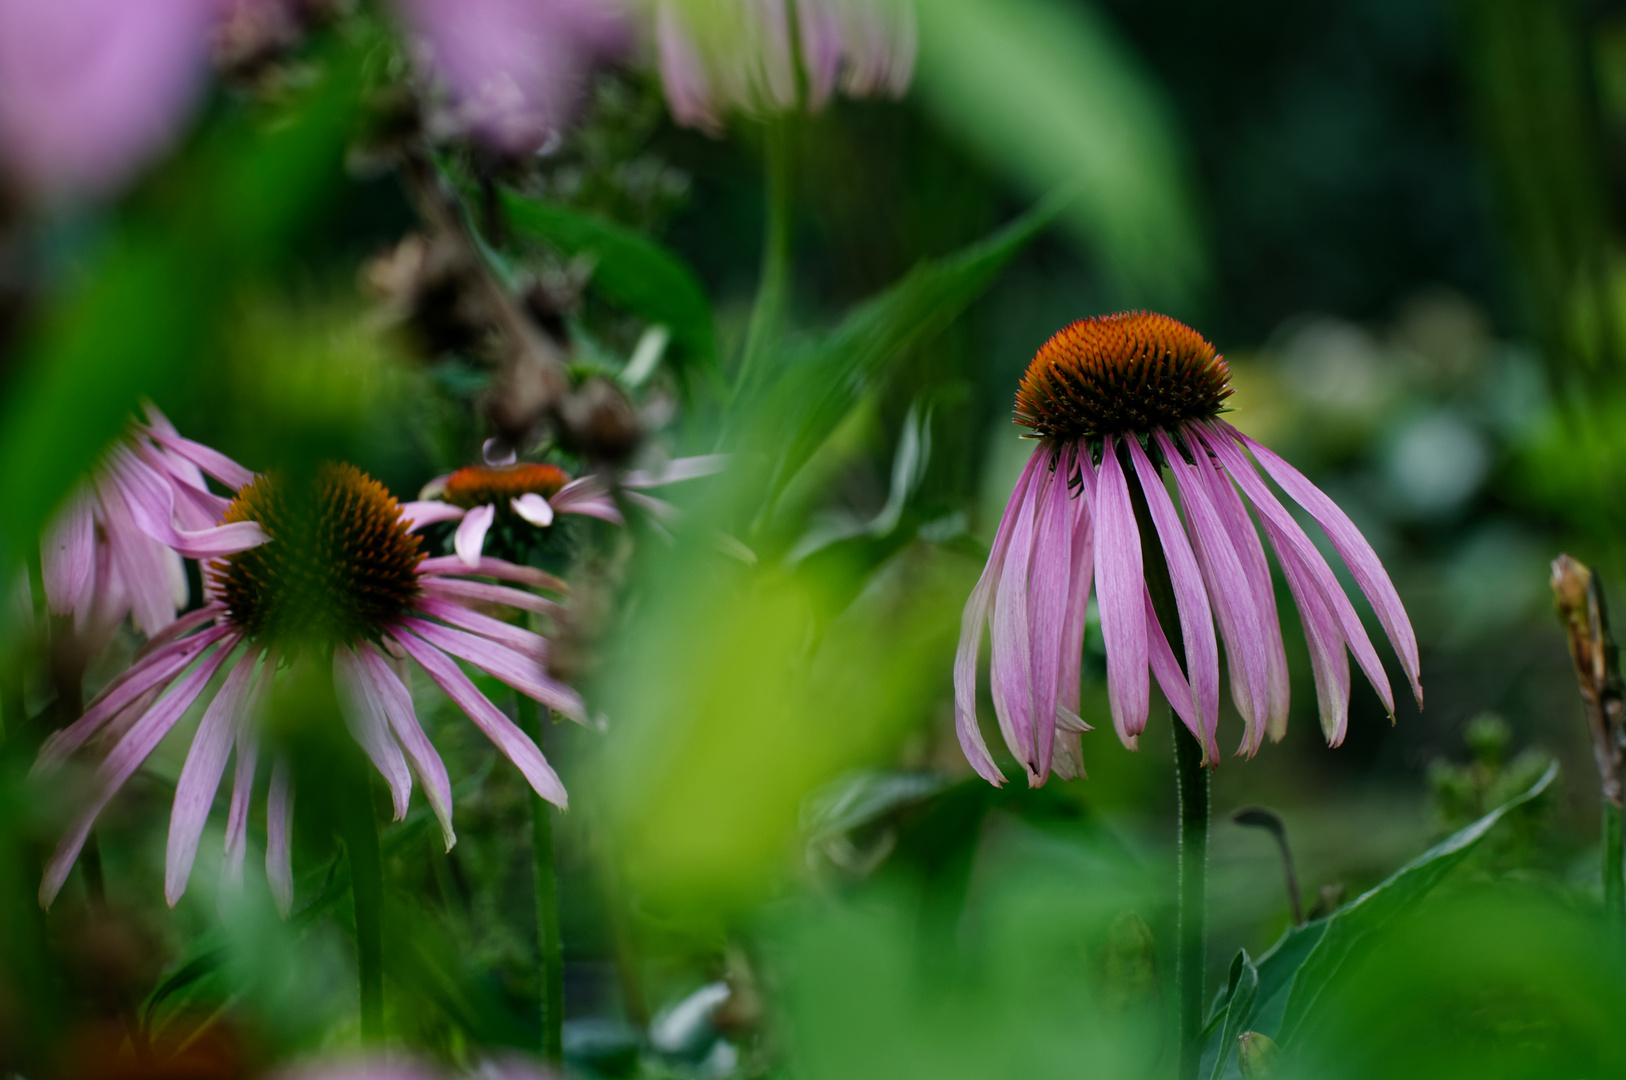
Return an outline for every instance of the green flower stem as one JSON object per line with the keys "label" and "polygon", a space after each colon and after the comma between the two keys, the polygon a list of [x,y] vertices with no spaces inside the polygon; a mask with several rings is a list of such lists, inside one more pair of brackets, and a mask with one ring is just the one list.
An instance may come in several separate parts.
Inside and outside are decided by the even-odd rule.
{"label": "green flower stem", "polygon": [[748,328],[744,353],[736,385],[738,392],[750,392],[754,380],[762,379],[769,352],[782,333],[789,296],[793,207],[793,150],[789,117],[769,121],[765,131],[766,186],[766,218],[762,262],[758,291]]}
{"label": "green flower stem", "polygon": [[[1206,885],[1210,807],[1210,770],[1204,766],[1202,745],[1170,709],[1175,755],[1175,773],[1178,801],[1178,865],[1175,981],[1179,1038],[1179,1080],[1196,1080],[1201,1059],[1206,942]],[[1140,486],[1129,485],[1141,542],[1145,577],[1160,625],[1171,642],[1182,641],[1179,620],[1166,560]],[[1183,655],[1177,654],[1185,668]]]}
{"label": "green flower stem", "polygon": [[1622,807],[1605,797],[1602,801],[1602,869],[1605,910],[1612,923],[1618,926],[1626,921],[1626,881],[1623,877],[1623,852]]}
{"label": "green flower stem", "polygon": [[373,807],[371,772],[360,768],[353,783],[347,811],[340,816],[346,853],[350,864],[357,947],[361,1033],[363,1040],[370,1043],[381,1042],[383,1037],[383,941],[382,918],[383,896],[382,861],[376,814]]}
{"label": "green flower stem", "polygon": [[[544,1057],[556,1066],[563,1062],[562,1036],[564,992],[557,878],[554,859],[553,816],[556,811],[550,803],[533,794],[531,800],[533,865],[535,882],[536,910],[541,966],[541,992],[542,1048]],[[518,699],[519,727],[541,747],[542,743],[542,715],[538,704],[521,694]]]}

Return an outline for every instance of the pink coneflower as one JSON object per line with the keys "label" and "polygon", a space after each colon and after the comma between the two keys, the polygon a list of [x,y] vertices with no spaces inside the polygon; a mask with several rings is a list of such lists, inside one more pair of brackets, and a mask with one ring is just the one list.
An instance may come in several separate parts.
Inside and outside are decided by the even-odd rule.
{"label": "pink coneflower", "polygon": [[[427,558],[401,506],[382,486],[352,466],[332,464],[298,484],[272,473],[251,478],[223,512],[224,523],[255,523],[268,542],[204,563],[213,598],[152,639],[132,667],[108,686],[78,721],[52,736],[42,750],[38,767],[53,768],[95,736],[111,746],[97,768],[93,795],[73,821],[47,866],[39,897],[47,905],[60,889],[98,814],[221,670],[226,677],[200,721],[178,783],[168,845],[165,894],[172,906],[184,892],[204,825],[234,743],[237,763],[226,834],[226,877],[239,877],[245,850],[248,806],[256,771],[261,715],[279,664],[302,659],[331,665],[341,707],[354,737],[390,785],[397,819],[405,815],[415,772],[440,823],[448,849],[454,842],[450,786],[445,766],[418,723],[407,685],[395,665],[409,658],[418,664],[518,768],[541,797],[563,808],[568,801],[562,784],[534,743],[475,687],[456,661],[464,660],[553,709],[579,719],[584,712],[577,694],[544,674],[545,638],[480,611],[494,605],[549,613],[552,601],[481,577],[559,590],[563,584],[539,570],[486,558],[471,567],[458,558]],[[288,762],[279,754],[270,773],[267,869],[274,897],[285,912],[293,899],[288,845],[293,793]]]}
{"label": "pink coneflower", "polygon": [[[1347,647],[1393,716],[1394,703],[1387,677],[1357,613],[1315,544],[1263,481],[1253,461],[1319,524],[1378,615],[1421,705],[1416,638],[1396,591],[1372,549],[1343,511],[1282,458],[1217,417],[1231,391],[1227,364],[1201,335],[1165,315],[1130,313],[1086,319],[1059,332],[1037,352],[1017,393],[1016,418],[1039,442],[1013,491],[984,571],[965,609],[955,672],[958,738],[973,768],[996,785],[1003,781],[980,734],[975,707],[977,662],[984,622],[991,626],[991,690],[1002,735],[1035,786],[1054,770],[1065,778],[1082,775],[1078,707],[1081,650],[1092,579],[1098,594],[1113,726],[1132,749],[1149,716],[1149,670],[1211,764],[1215,762],[1219,683],[1216,623],[1227,654],[1232,698],[1246,725],[1239,754],[1255,754],[1266,734],[1278,741],[1285,731],[1289,697],[1285,654],[1265,551],[1247,508],[1257,515],[1300,612],[1315,674],[1323,732],[1333,746],[1344,740],[1350,687]],[[1143,563],[1141,525],[1149,520],[1166,562],[1183,640],[1184,672],[1156,617]],[[1172,473],[1179,509],[1165,486],[1160,465]]]}
{"label": "pink coneflower", "polygon": [[[420,494],[420,501],[407,504],[403,511],[417,526],[439,521],[460,520],[454,536],[454,551],[471,568],[480,560],[488,534],[494,524],[522,521],[538,529],[551,527],[557,514],[574,514],[596,518],[618,525],[624,520],[604,481],[591,475],[573,479],[563,470],[551,464],[523,463],[464,467],[430,482]],[[634,471],[620,480],[628,498],[662,518],[673,511],[668,504],[643,494],[641,490],[708,475],[721,469],[725,457],[715,455],[676,459],[657,472]]]}
{"label": "pink coneflower", "polygon": [[246,483],[252,475],[218,453],[181,437],[158,410],[148,407],[148,423],[136,425],[106,453],[88,481],[74,492],[49,526],[41,542],[42,579],[50,613],[73,617],[75,633],[97,649],[129,614],[148,637],[161,633],[188,604],[188,587],[182,557],[208,558],[235,553],[264,542],[264,533],[253,523],[218,525],[228,501],[211,493],[203,477],[206,472],[232,489]]}
{"label": "pink coneflower", "polygon": [[885,94],[901,98],[912,78],[916,49],[913,9],[909,0],[797,0],[794,37],[786,0],[655,0],[655,30],[661,76],[672,115],[681,124],[715,132],[721,128],[724,115],[734,108],[753,115],[795,109],[800,102],[797,47],[808,108],[820,110],[837,89],[854,98]]}

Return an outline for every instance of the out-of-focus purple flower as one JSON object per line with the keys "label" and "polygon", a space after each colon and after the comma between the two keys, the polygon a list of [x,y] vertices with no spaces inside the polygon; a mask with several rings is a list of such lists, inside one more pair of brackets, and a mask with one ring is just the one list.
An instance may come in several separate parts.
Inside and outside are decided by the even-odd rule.
{"label": "out-of-focus purple flower", "polygon": [[149,405],[147,423],[137,425],[108,451],[88,482],[75,492],[47,529],[41,543],[42,577],[48,608],[53,615],[72,616],[75,633],[96,652],[129,614],[149,638],[166,629],[188,602],[188,587],[182,557],[206,558],[234,553],[263,542],[263,533],[252,523],[217,525],[228,501],[208,491],[204,470],[234,489],[247,481],[248,472],[235,470],[224,457],[180,437],[165,417]]}
{"label": "out-of-focus purple flower", "polygon": [[444,1070],[435,1070],[419,1062],[395,1058],[383,1059],[358,1059],[311,1063],[276,1074],[273,1080],[556,1080],[558,1074],[528,1060],[510,1055],[499,1060],[482,1063],[470,1073],[460,1074]]}
{"label": "out-of-focus purple flower", "polygon": [[[1217,417],[1231,391],[1227,364],[1200,334],[1165,315],[1130,313],[1085,320],[1063,329],[1039,350],[1018,390],[1016,420],[1039,440],[999,525],[985,569],[965,609],[955,675],[958,738],[973,768],[996,785],[1004,779],[987,751],[976,718],[977,662],[985,623],[990,624],[992,696],[1002,735],[1035,787],[1054,771],[1066,778],[1082,775],[1079,704],[1081,649],[1092,583],[1097,590],[1113,723],[1124,744],[1134,749],[1149,712],[1149,671],[1212,765],[1218,758],[1219,671],[1215,622],[1226,647],[1232,698],[1246,725],[1239,754],[1253,755],[1267,734],[1276,741],[1285,733],[1289,696],[1285,653],[1265,551],[1247,508],[1257,515],[1299,609],[1315,674],[1323,733],[1333,746],[1344,740],[1350,690],[1348,648],[1392,715],[1393,697],[1384,669],[1354,608],[1319,549],[1263,480],[1254,462],[1319,524],[1377,614],[1421,704],[1417,643],[1399,596],[1372,549],[1343,511],[1282,458]],[[1183,671],[1158,621],[1145,575],[1136,505],[1143,504],[1167,564],[1184,647]],[[1159,465],[1171,471],[1185,523],[1165,487]]]}
{"label": "out-of-focus purple flower", "polygon": [[[785,0],[654,0],[658,60],[670,110],[679,123],[711,131],[720,130],[724,115],[735,108],[756,115],[787,110],[799,105],[797,57],[793,52],[791,20]],[[916,32],[911,0],[797,0],[795,28],[809,109],[820,110],[837,90],[853,97],[904,94],[912,77],[916,51]]]}
{"label": "out-of-focus purple flower", "polygon": [[[493,466],[468,466],[431,481],[422,492],[419,501],[404,505],[404,514],[417,524],[459,519],[454,541],[456,553],[469,567],[479,563],[489,529],[500,520],[518,518],[539,529],[551,526],[556,514],[579,514],[622,525],[622,516],[603,481],[594,475],[573,479],[555,465],[524,463]],[[622,479],[625,497],[663,519],[675,511],[669,504],[641,493],[645,489],[709,475],[723,469],[727,459],[723,454],[676,459],[657,472],[631,472]]]}
{"label": "out-of-focus purple flower", "polygon": [[[77,721],[52,735],[42,748],[35,772],[51,771],[93,739],[109,747],[97,767],[93,794],[72,822],[46,867],[39,898],[48,905],[59,890],[100,812],[193,704],[203,698],[217,672],[225,676],[200,720],[176,788],[166,863],[166,898],[174,905],[185,890],[208,814],[235,743],[236,770],[226,831],[225,866],[228,881],[241,877],[263,711],[281,662],[301,659],[330,666],[348,730],[390,785],[397,820],[407,813],[414,773],[422,783],[448,849],[454,844],[450,781],[443,762],[418,722],[404,670],[413,660],[519,769],[538,795],[564,808],[566,790],[536,745],[477,688],[457,663],[463,660],[564,715],[581,720],[586,712],[576,692],[547,676],[547,639],[486,613],[494,607],[552,613],[555,602],[504,582],[563,591],[563,583],[542,571],[494,559],[425,558],[415,524],[382,486],[351,465],[327,465],[298,487],[274,474],[254,476],[233,463],[203,465],[218,477],[230,468],[249,478],[220,515],[222,531],[252,524],[264,542],[203,562],[211,599],[151,639],[132,667],[110,683]],[[267,809],[267,873],[279,910],[289,910],[293,888],[289,847],[294,782],[288,760],[278,753],[271,770]],[[166,433],[158,441],[203,462],[206,448]]]}
{"label": "out-of-focus purple flower", "polygon": [[619,7],[610,0],[394,0],[423,59],[447,96],[447,118],[458,131],[466,132],[498,150],[512,154],[534,153],[570,122],[579,107],[587,78],[596,65],[616,56],[630,44],[629,28]]}
{"label": "out-of-focus purple flower", "polygon": [[215,0],[0,0],[0,163],[26,186],[39,193],[101,194],[115,189],[174,139],[201,89],[208,62],[208,36],[216,9]]}

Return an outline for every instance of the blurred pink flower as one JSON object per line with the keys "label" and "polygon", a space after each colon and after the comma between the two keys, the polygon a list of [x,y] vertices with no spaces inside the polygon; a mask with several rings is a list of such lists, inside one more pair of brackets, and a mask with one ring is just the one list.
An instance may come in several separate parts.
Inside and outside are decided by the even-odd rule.
{"label": "blurred pink flower", "polygon": [[[1322,527],[1378,616],[1422,705],[1417,641],[1398,594],[1371,547],[1342,510],[1283,459],[1217,417],[1230,391],[1228,366],[1200,334],[1166,316],[1130,312],[1086,320],[1063,329],[1039,350],[1018,390],[1016,420],[1040,439],[1012,494],[984,570],[966,606],[954,676],[959,740],[974,769],[996,785],[1004,782],[981,737],[976,714],[977,662],[985,622],[990,626],[992,695],[1001,733],[1035,787],[1054,771],[1065,778],[1082,775],[1079,706],[1081,652],[1092,581],[1097,589],[1113,723],[1124,744],[1134,749],[1149,712],[1149,671],[1212,765],[1218,758],[1219,671],[1215,622],[1226,647],[1232,698],[1246,725],[1239,754],[1254,755],[1266,734],[1277,741],[1285,734],[1289,696],[1285,653],[1265,551],[1246,506],[1257,515],[1298,606],[1314,668],[1323,733],[1333,746],[1344,739],[1350,690],[1347,647],[1393,716],[1393,697],[1384,669],[1353,606],[1316,545],[1265,483],[1246,454]],[[1184,672],[1158,622],[1145,576],[1136,504],[1143,502],[1166,561],[1183,639]],[[1183,526],[1158,465],[1167,465],[1186,516]]]}
{"label": "blurred pink flower", "polygon": [[629,46],[629,29],[619,7],[610,0],[394,0],[425,61],[446,92],[449,124],[504,152],[519,155],[536,151],[571,121],[580,106],[588,76],[596,65],[612,58]]}
{"label": "blurred pink flower", "polygon": [[[328,465],[296,490],[276,474],[256,476],[221,458],[211,470],[218,477],[233,469],[248,480],[218,517],[223,532],[251,523],[266,542],[203,562],[211,599],[152,638],[131,667],[107,686],[77,721],[52,735],[42,748],[35,772],[51,771],[94,738],[109,746],[95,773],[94,788],[46,866],[39,899],[46,905],[56,896],[101,810],[222,671],[225,677],[200,719],[176,788],[167,854],[165,895],[172,906],[185,891],[208,814],[235,743],[236,771],[226,829],[225,864],[228,881],[241,877],[263,708],[282,660],[330,664],[346,726],[390,786],[397,820],[407,813],[414,772],[422,784],[448,849],[454,844],[449,774],[417,720],[403,669],[412,659],[520,770],[537,794],[563,808],[566,791],[536,745],[472,683],[457,662],[462,660],[568,717],[584,718],[581,698],[545,673],[548,643],[542,636],[484,613],[494,607],[550,613],[554,602],[502,581],[563,591],[562,582],[538,570],[493,559],[425,558],[413,523],[381,485],[350,465]],[[294,898],[288,840],[294,789],[289,763],[280,753],[272,765],[268,801],[267,873],[278,907],[286,913]],[[166,433],[159,441],[202,461],[206,449]]]}
{"label": "blurred pink flower", "polygon": [[498,1061],[486,1061],[469,1073],[456,1073],[446,1070],[435,1070],[419,1062],[394,1057],[342,1060],[309,1063],[275,1075],[272,1080],[555,1080],[558,1074],[540,1065],[509,1054]]}
{"label": "blurred pink flower", "polygon": [[[670,110],[678,123],[711,131],[720,130],[725,113],[735,108],[756,115],[788,110],[799,105],[797,62],[793,52],[790,15],[784,0],[654,0],[658,60]],[[795,28],[809,109],[821,109],[838,89],[852,98],[883,95],[902,97],[912,78],[916,49],[916,33],[911,0],[797,0]]]}
{"label": "blurred pink flower", "polygon": [[37,193],[104,194],[118,186],[171,143],[198,96],[208,64],[208,36],[216,7],[214,0],[0,0],[0,164]]}

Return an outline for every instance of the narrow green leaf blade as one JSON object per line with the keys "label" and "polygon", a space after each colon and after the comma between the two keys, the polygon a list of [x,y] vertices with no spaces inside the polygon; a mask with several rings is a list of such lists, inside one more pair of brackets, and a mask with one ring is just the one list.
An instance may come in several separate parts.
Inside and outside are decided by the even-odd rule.
{"label": "narrow green leaf blade", "polygon": [[1231,989],[1229,1000],[1220,1034],[1218,1049],[1210,1076],[1211,1080],[1221,1080],[1226,1065],[1234,1049],[1239,1035],[1246,1029],[1244,1025],[1251,1014],[1260,982],[1260,972],[1244,948],[1233,960],[1229,982]]}

